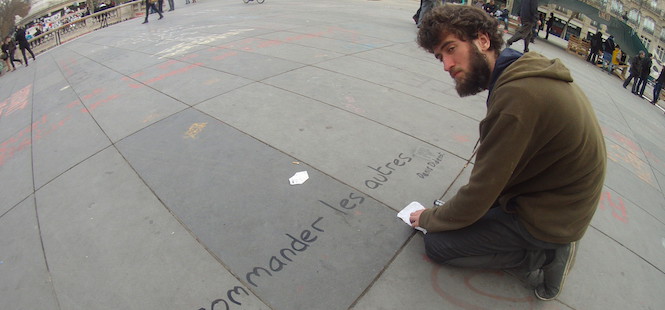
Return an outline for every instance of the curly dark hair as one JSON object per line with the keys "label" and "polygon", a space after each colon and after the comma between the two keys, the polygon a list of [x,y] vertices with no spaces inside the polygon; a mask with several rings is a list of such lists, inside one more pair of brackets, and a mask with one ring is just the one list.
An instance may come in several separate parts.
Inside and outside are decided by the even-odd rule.
{"label": "curly dark hair", "polygon": [[483,10],[472,6],[452,4],[446,4],[435,8],[426,14],[421,23],[417,40],[419,45],[430,53],[433,53],[434,48],[439,45],[444,37],[450,34],[454,35],[463,41],[471,41],[478,38],[478,33],[484,33],[488,35],[490,40],[490,48],[498,56],[504,43],[503,35],[499,28],[497,19],[490,16]]}

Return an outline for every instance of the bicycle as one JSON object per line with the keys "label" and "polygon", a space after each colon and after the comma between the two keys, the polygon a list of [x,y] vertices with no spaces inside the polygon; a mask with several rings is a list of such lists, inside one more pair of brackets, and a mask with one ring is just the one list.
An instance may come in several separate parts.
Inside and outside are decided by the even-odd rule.
{"label": "bicycle", "polygon": [[250,2],[255,1],[259,3],[260,4],[264,3],[265,0],[244,0],[242,1],[246,4]]}

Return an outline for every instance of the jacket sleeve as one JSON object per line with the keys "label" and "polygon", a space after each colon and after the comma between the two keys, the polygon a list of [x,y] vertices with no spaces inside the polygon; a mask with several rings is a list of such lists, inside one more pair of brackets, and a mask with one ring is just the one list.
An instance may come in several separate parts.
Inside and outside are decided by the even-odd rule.
{"label": "jacket sleeve", "polygon": [[538,4],[538,0],[527,0],[529,1],[532,20],[533,21],[535,22],[539,20]]}
{"label": "jacket sleeve", "polygon": [[528,124],[525,124],[514,115],[501,113],[493,120],[486,119],[481,125],[481,137],[483,128],[487,129],[486,134],[478,150],[477,158],[470,177],[468,184],[462,187],[453,198],[449,200],[442,206],[429,209],[423,212],[420,218],[420,225],[431,232],[454,230],[471,225],[484,215],[496,201],[508,183],[516,167],[521,160],[533,133]]}

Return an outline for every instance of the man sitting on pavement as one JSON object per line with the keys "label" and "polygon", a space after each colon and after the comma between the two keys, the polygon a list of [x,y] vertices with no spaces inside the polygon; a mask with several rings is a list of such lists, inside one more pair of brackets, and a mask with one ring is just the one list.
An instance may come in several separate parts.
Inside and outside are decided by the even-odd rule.
{"label": "man sitting on pavement", "polygon": [[410,220],[413,226],[425,228],[428,232],[424,237],[426,253],[435,262],[454,266],[505,269],[516,268],[516,272],[535,288],[535,295],[541,300],[551,300],[558,296],[575,257],[576,243],[584,234],[598,205],[605,175],[606,154],[603,136],[591,104],[579,86],[574,83],[570,72],[558,59],[550,60],[536,53],[523,54],[508,48],[502,51],[503,41],[502,33],[497,27],[498,22],[480,9],[468,6],[446,5],[434,9],[422,22],[418,35],[418,44],[439,59],[455,81],[459,96],[470,96],[489,89],[486,118],[480,122],[480,142],[469,182],[443,205],[411,213]]}

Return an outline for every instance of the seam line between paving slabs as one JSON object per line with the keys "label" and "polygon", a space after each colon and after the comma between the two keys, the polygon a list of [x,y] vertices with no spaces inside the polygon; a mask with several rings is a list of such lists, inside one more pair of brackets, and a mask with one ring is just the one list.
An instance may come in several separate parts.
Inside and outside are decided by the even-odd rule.
{"label": "seam line between paving slabs", "polygon": [[645,209],[639,204],[627,197],[623,195],[617,190],[606,184],[602,186],[606,187],[611,190],[618,194],[626,200],[632,203],[641,210],[643,211],[652,218],[665,226],[665,222],[661,221],[656,215],[652,214],[647,210]]}
{"label": "seam line between paving slabs", "polygon": [[[193,107],[192,106],[170,95],[156,89],[149,85],[135,79],[118,71],[95,59],[93,59],[85,55],[81,54],[74,50],[71,49],[69,50],[79,55],[83,58],[85,58],[110,70],[111,71],[119,74],[130,79],[139,83],[157,92],[162,94],[183,104],[189,107]],[[92,117],[92,113],[86,108]],[[77,95],[78,98],[78,92],[74,91]],[[155,55],[149,54],[145,54],[148,55],[153,56]],[[170,59],[169,57],[164,59]],[[99,45],[102,46],[107,46],[105,45]],[[134,134],[132,133],[127,136]],[[83,101],[81,101],[84,106]],[[165,62],[169,60],[165,60]],[[181,111],[175,112],[177,113]],[[167,117],[171,115],[165,116]],[[96,123],[96,118],[95,121]]]}
{"label": "seam line between paving slabs", "polygon": [[[665,194],[661,185],[656,176],[656,173],[661,171],[656,170],[653,166],[645,152],[641,144],[637,144],[641,153],[645,157],[646,161],[645,164],[647,164],[652,174],[654,175],[656,183],[659,188],[655,188],[660,194],[664,198]],[[633,203],[639,208],[662,224],[665,224],[665,223],[655,216],[627,197],[623,197],[629,201]],[[626,119],[623,112],[619,112],[619,113],[624,122],[629,130],[630,130],[630,134],[635,135],[635,132]],[[627,149],[622,145],[613,139],[603,134],[603,137],[617,144],[621,148],[629,153],[634,154],[634,153]],[[610,99],[618,111],[621,111],[618,104],[614,99],[610,97]],[[619,193],[619,192],[606,185],[604,185],[616,192]],[[646,184],[650,187],[652,185]]]}
{"label": "seam line between paving slabs", "polygon": [[659,271],[663,274],[665,274],[665,271],[662,270],[643,257],[639,254],[635,252],[631,249],[626,246],[622,243],[612,237],[593,225],[588,225],[597,231],[598,232],[620,245],[627,250],[645,262],[650,265],[654,268]]}
{"label": "seam line between paving slabs", "polygon": [[[374,82],[366,79],[340,72],[330,70],[330,69],[320,67],[315,64],[309,66],[319,69],[330,72],[362,81],[384,88],[418,99],[435,106],[449,111],[453,113],[469,119],[475,122],[480,122],[481,120],[476,119],[470,116],[463,114],[448,107],[440,105],[427,99],[423,98],[413,94],[407,93],[401,90]],[[346,55],[364,61],[368,61],[379,64],[387,66],[399,70],[404,70],[404,69],[397,67],[378,62],[354,56],[354,55],[359,53],[353,53],[355,54]],[[411,73],[423,76],[422,74],[411,72]],[[481,97],[486,100],[486,95]],[[440,80],[436,80],[445,83],[445,81]],[[334,58],[335,59],[342,58],[340,57]]]}
{"label": "seam line between paving slabs", "polygon": [[[37,192],[35,179],[34,158],[34,150],[35,146],[34,142],[34,133],[33,129],[35,104],[34,98],[35,94],[34,88],[37,75],[37,70],[35,70],[32,78],[33,90],[31,93],[30,104],[31,109],[30,114],[30,155],[31,163],[32,185],[32,199],[34,206],[34,213],[41,250],[42,258],[46,268],[46,272],[50,289],[56,303],[57,309],[61,309],[61,307],[51,272],[44,244],[43,236],[39,214],[36,193]],[[51,56],[50,60],[55,62]],[[35,66],[34,59],[33,60],[33,66]]]}
{"label": "seam line between paving slabs", "polygon": [[[653,166],[645,152],[641,144],[636,143],[638,146],[641,153],[645,158],[650,170],[654,176],[656,175],[655,171],[659,171],[654,169]],[[631,134],[635,135],[636,131],[631,127],[629,122],[626,119],[623,112],[618,112],[629,130]],[[662,186],[656,177],[655,180],[658,185],[658,189],[665,198],[665,192],[664,194]],[[623,106],[620,106],[611,96],[610,99],[615,107],[616,107],[618,111],[623,111],[619,108]],[[621,144],[617,143],[621,148],[631,153],[631,151],[625,148]],[[612,138],[612,140],[616,143]]]}
{"label": "seam line between paving slabs", "polygon": [[[354,301],[349,308],[350,309],[356,306],[356,305],[371,289],[384,273],[390,266],[394,261],[404,250],[407,246],[409,242],[413,240],[417,234],[417,231],[414,229],[411,234],[399,248],[395,253],[392,258],[388,261],[384,267],[363,291]],[[455,183],[460,177],[466,168],[468,168],[468,164],[471,160],[470,158],[466,165],[462,168],[457,176],[453,180],[443,193],[440,198],[441,199],[445,196]]]}

